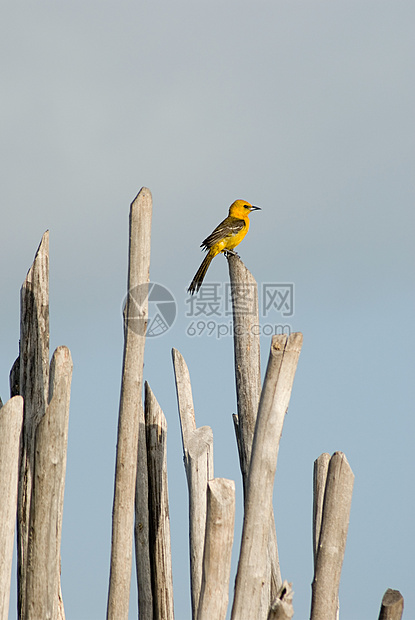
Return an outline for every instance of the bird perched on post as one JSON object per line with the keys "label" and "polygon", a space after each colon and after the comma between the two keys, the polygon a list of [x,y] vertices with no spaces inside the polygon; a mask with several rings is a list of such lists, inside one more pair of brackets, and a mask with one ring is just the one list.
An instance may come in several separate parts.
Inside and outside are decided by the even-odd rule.
{"label": "bird perched on post", "polygon": [[188,289],[189,294],[198,293],[211,262],[216,255],[222,252],[227,253],[236,254],[233,250],[242,240],[246,235],[249,229],[250,222],[249,217],[250,212],[254,210],[260,210],[260,208],[252,205],[244,200],[237,200],[229,207],[229,214],[202,243],[200,247],[208,252],[195,275]]}

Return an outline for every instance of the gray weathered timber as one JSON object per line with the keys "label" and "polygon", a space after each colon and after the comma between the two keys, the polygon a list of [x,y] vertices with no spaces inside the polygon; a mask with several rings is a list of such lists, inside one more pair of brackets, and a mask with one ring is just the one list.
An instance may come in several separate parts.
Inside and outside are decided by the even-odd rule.
{"label": "gray weathered timber", "polygon": [[[324,496],[327,478],[328,469],[331,457],[328,453],[323,453],[314,461],[313,482],[313,559],[314,571],[316,567],[316,564],[321,525],[324,501]],[[337,601],[336,620],[339,618],[339,601]]]}
{"label": "gray weathered timber", "polygon": [[13,389],[17,388],[24,401],[24,417],[21,441],[21,454],[19,476],[17,528],[18,576],[18,613],[21,620],[25,619],[26,605],[26,575],[30,541],[29,532],[36,427],[46,410],[49,386],[49,232],[45,231],[32,265],[21,288],[20,301],[20,329],[19,378],[17,387],[17,367],[15,362],[13,375],[14,383]]}
{"label": "gray weathered timber", "polygon": [[289,620],[294,616],[294,611],[292,602],[293,596],[292,584],[284,580],[274,600],[271,604],[267,620]]}
{"label": "gray weathered timber", "polygon": [[151,583],[151,574],[149,516],[149,501],[147,451],[146,440],[146,430],[144,420],[145,415],[141,400],[139,403],[139,423],[136,480],[134,533],[136,568],[138,595],[139,616],[145,620],[152,620],[152,609],[154,604]]}
{"label": "gray weathered timber", "polygon": [[244,485],[245,489],[250,460],[253,439],[261,391],[260,358],[260,344],[259,329],[254,329],[259,327],[258,297],[257,284],[255,280],[238,256],[228,255],[228,260],[232,297],[235,371],[238,418],[238,430],[240,450],[240,459]]}
{"label": "gray weathered timber", "polygon": [[213,468],[213,432],[207,425],[194,430],[189,439],[186,450],[187,456],[185,463],[189,493],[189,521],[191,590],[192,608],[192,617],[196,619],[202,582],[203,564],[203,558],[206,524],[207,500],[207,483],[214,477]]}
{"label": "gray weathered timber", "polygon": [[181,428],[183,448],[185,456],[188,442],[191,434],[196,428],[194,408],[189,370],[183,357],[179,351],[173,348],[172,351],[172,356],[174,368],[176,389]]}
{"label": "gray weathered timber", "polygon": [[70,352],[67,347],[62,346],[57,348],[53,355],[50,368],[49,399],[45,414],[38,424],[36,431],[34,469],[30,521],[31,542],[27,567],[26,606],[26,619],[31,620],[55,620],[63,614],[59,611],[60,567],[60,551],[66,464],[70,394],[72,371],[73,366]]}
{"label": "gray weathered timber", "polygon": [[7,620],[9,607],[10,589],[14,536],[16,519],[20,438],[23,420],[23,398],[19,396],[14,396],[1,407],[0,412],[0,535],[0,620]]}
{"label": "gray weathered timber", "polygon": [[[246,487],[254,433],[261,391],[260,364],[260,343],[258,297],[257,283],[252,275],[238,256],[228,255],[228,261],[232,295],[234,350],[236,387],[238,415],[233,417],[244,489],[244,496],[246,496]],[[266,582],[263,589],[263,598],[261,606],[267,610],[271,601],[275,598],[281,584],[281,576],[274,514],[272,509],[270,521],[270,528],[268,546],[268,552],[269,569],[266,573]]]}
{"label": "gray weathered timber", "polygon": [[235,502],[235,485],[234,481],[219,478],[208,481],[206,529],[203,562],[203,572],[197,620],[225,620],[228,605],[232,547],[234,534]]}
{"label": "gray weathered timber", "polygon": [[[132,555],[134,520],[134,508],[137,467],[139,418],[143,423],[144,417],[142,411],[142,381],[145,337],[147,325],[148,305],[147,297],[149,277],[152,200],[150,190],[142,188],[130,207],[128,285],[124,329],[124,351],[118,429],[115,483],[113,509],[110,576],[108,597],[107,618],[113,620],[127,620],[128,616]],[[152,609],[147,597],[142,597],[149,607],[147,611],[140,609],[143,618],[147,618]],[[138,576],[140,595],[149,587],[141,582],[141,575]],[[148,530],[148,516],[142,515],[144,521],[141,525]],[[144,578],[148,580],[149,572],[143,561]]]}
{"label": "gray weathered timber", "polygon": [[147,620],[153,620],[152,611],[154,603],[151,582],[151,562],[150,558],[151,554],[150,547],[149,500],[147,450],[146,428],[143,421],[145,416],[143,407],[140,400],[139,404],[139,424],[136,481],[134,534],[136,567],[138,594],[138,602],[140,619]]}
{"label": "gray weathered timber", "polygon": [[403,612],[404,604],[404,600],[401,594],[398,590],[395,590],[388,588],[385,593],[382,600],[381,607],[379,615],[378,620],[401,620]]}
{"label": "gray weathered timber", "polygon": [[162,410],[147,382],[145,382],[145,408],[149,494],[150,525],[149,530],[150,537],[153,602],[153,620],[174,620],[172,569],[170,531],[167,467],[167,423]]}
{"label": "gray weathered timber", "polygon": [[318,546],[320,534],[322,516],[325,490],[330,457],[329,453],[323,453],[314,461],[313,482],[313,544],[314,566],[316,562]]}
{"label": "gray weathered timber", "polygon": [[346,544],[354,479],[353,473],[344,454],[336,451],[331,458],[328,469],[324,497],[323,508],[314,577],[312,585],[311,620],[335,620],[338,606],[338,595],[341,571]]}
{"label": "gray weathered timber", "polygon": [[271,349],[259,407],[253,443],[248,480],[241,548],[236,579],[234,601],[232,611],[232,620],[261,620],[259,613],[261,602],[261,597],[267,569],[266,553],[269,537],[269,525],[271,516],[273,487],[279,445],[284,419],[288,406],[297,364],[302,344],[302,333],[295,333],[288,336],[273,336]]}
{"label": "gray weathered timber", "polygon": [[196,429],[196,425],[190,379],[188,368],[183,357],[177,350],[173,349],[172,353],[175,375],[178,406],[181,425],[185,469],[187,478],[189,493],[189,525],[192,616],[195,620],[197,616],[202,579],[203,565],[203,556],[206,522],[207,498],[207,482],[214,478],[213,467],[213,436],[211,428],[206,426]]}

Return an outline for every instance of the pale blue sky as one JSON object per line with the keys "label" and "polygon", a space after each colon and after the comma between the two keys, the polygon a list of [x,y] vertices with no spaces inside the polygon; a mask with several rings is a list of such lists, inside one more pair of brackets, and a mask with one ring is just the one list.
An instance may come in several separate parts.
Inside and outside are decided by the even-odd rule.
{"label": "pale blue sky", "polygon": [[[187,547],[187,493],[170,351],[173,346],[181,351],[190,367],[198,425],[213,427],[216,475],[237,481],[236,549],[239,545],[241,521],[241,482],[231,415],[236,409],[231,338],[186,336],[189,325],[185,291],[202,258],[199,244],[225,216],[230,203],[239,197],[263,208],[251,216],[251,230],[238,251],[258,282],[286,282],[295,284],[295,314],[286,321],[305,338],[280,448],[274,504],[283,577],[293,582],[295,618],[304,620],[308,617],[312,576],[312,462],[322,452],[344,451],[356,476],[340,597],[342,620],[375,618],[386,587],[399,588],[405,598],[404,618],[415,618],[413,525],[415,516],[413,450],[415,427],[413,411],[414,287],[414,31],[415,5],[410,1],[227,2],[69,2],[4,3],[0,27],[2,184],[0,395],[8,400],[8,372],[18,352],[20,287],[44,231],[50,229],[51,351],[61,343],[70,347],[74,363],[62,549],[62,586],[67,620],[99,620],[106,614],[115,449],[123,341],[121,311],[126,285],[129,204],[143,184],[151,189],[154,198],[151,279],[170,289],[178,302],[178,319],[166,335],[147,341],[144,373],[163,409],[169,426],[168,462],[176,619],[190,618]],[[227,261],[219,256],[210,268],[206,282],[227,282]],[[133,575],[130,618],[136,618],[136,589]],[[268,357],[269,338],[262,338],[263,371]],[[13,591],[9,618],[15,619],[15,595]],[[268,322],[280,322],[276,314]]]}

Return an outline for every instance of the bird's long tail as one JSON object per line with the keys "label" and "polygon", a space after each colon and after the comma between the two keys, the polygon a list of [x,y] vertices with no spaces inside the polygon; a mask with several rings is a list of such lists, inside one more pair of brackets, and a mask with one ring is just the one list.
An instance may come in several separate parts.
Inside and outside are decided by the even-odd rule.
{"label": "bird's long tail", "polygon": [[188,293],[192,294],[199,291],[207,271],[213,258],[214,258],[215,254],[210,251],[206,256],[202,262],[191,283],[188,289]]}

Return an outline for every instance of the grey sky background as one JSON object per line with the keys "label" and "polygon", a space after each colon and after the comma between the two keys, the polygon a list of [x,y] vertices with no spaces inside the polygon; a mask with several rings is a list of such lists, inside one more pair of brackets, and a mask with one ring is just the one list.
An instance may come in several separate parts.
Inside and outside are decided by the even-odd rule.
{"label": "grey sky background", "polygon": [[[170,351],[174,345],[184,356],[190,369],[198,426],[209,424],[214,432],[215,475],[236,480],[237,497],[232,590],[241,530],[242,493],[231,414],[236,410],[231,337],[190,337],[185,291],[202,258],[199,244],[226,215],[230,203],[239,197],[263,208],[251,216],[251,229],[238,252],[259,283],[290,282],[295,284],[295,315],[284,320],[277,312],[263,320],[271,324],[286,323],[305,338],[280,448],[274,500],[282,575],[293,583],[295,618],[308,618],[312,576],[312,462],[323,452],[344,451],[356,477],[340,595],[340,610],[343,620],[376,618],[385,588],[398,588],[405,597],[404,618],[415,618],[414,569],[414,383],[413,379],[414,253],[414,2],[408,1],[276,2],[70,2],[4,3],[0,26],[1,70],[1,287],[0,396],[8,399],[8,374],[19,348],[19,290],[44,231],[50,228],[50,303],[51,353],[60,343],[70,347],[74,363],[62,548],[62,587],[67,620],[97,620],[105,616],[108,585],[115,450],[123,341],[121,308],[126,289],[129,205],[143,184],[151,189],[154,199],[151,278],[172,290],[178,305],[178,318],[167,334],[147,341],[144,373],[165,413],[169,427],[168,446],[169,487],[176,619],[190,618],[186,484]],[[227,282],[227,260],[217,257],[208,272],[207,282]],[[130,618],[137,617],[137,595],[133,573]],[[270,337],[261,338],[263,372],[266,366]],[[10,603],[10,619],[16,618],[15,588]],[[215,320],[229,325],[228,315]]]}

